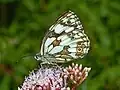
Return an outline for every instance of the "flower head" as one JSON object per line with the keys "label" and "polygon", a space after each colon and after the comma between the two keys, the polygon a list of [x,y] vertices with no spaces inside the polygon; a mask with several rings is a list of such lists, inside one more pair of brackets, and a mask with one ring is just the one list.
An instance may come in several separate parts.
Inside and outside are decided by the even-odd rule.
{"label": "flower head", "polygon": [[64,68],[65,67],[53,66],[47,66],[45,65],[40,68],[35,72],[36,71],[31,72],[29,76],[25,78],[25,80],[22,86],[20,86],[22,87],[17,89],[19,90],[75,90],[75,87],[83,82],[86,78],[88,76],[88,72],[89,72],[91,68],[84,67],[86,68],[82,69],[82,65],[74,64],[71,65],[71,66]]}

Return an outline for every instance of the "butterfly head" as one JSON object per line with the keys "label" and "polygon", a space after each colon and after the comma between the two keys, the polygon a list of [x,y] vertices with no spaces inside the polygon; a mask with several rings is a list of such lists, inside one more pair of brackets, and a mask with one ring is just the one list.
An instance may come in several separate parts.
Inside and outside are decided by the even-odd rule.
{"label": "butterfly head", "polygon": [[34,59],[39,60],[43,59],[42,58],[40,54],[39,53],[35,55],[34,58]]}

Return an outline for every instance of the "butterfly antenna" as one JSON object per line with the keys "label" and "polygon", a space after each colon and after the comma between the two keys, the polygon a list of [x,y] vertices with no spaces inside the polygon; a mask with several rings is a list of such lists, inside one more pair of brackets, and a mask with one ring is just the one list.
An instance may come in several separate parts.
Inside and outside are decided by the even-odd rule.
{"label": "butterfly antenna", "polygon": [[31,57],[33,57],[37,54],[28,54],[30,55],[25,55],[21,57],[20,58],[20,59],[16,61],[17,64],[20,60],[24,59],[25,60],[24,58]]}

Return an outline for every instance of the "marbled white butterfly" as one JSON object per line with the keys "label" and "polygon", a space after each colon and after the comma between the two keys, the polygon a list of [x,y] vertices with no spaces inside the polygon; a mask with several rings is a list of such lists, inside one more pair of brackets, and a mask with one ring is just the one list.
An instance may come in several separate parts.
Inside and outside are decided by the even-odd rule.
{"label": "marbled white butterfly", "polygon": [[79,57],[82,58],[87,54],[90,46],[90,41],[87,36],[84,32],[83,27],[79,19],[75,13],[71,11],[67,11],[69,12],[64,13],[61,17],[57,19],[55,23],[51,26],[43,39],[41,47],[41,51],[33,57],[37,60],[41,60],[44,63],[62,63],[66,61],[71,61],[71,60],[79,58]]}

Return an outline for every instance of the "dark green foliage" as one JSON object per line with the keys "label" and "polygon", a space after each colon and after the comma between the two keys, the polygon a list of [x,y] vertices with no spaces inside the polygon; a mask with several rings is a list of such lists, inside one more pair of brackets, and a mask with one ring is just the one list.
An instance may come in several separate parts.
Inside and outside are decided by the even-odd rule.
{"label": "dark green foliage", "polygon": [[71,10],[75,12],[80,18],[83,24],[85,31],[89,37],[91,41],[91,48],[89,53],[86,57],[81,60],[77,60],[76,63],[81,63],[85,66],[93,67],[90,73],[86,82],[81,85],[79,89],[84,90],[120,90],[120,71],[119,73],[120,67],[120,1],[118,0],[1,0],[0,3],[0,90],[17,90],[17,87],[24,81],[24,77],[28,75],[30,71],[38,67],[38,66],[37,62],[30,57],[27,57],[23,59],[21,59],[22,56],[27,55],[34,54],[38,52],[39,52],[41,42],[43,37],[44,37],[45,33],[52,24],[56,19],[61,14],[67,10]]}

